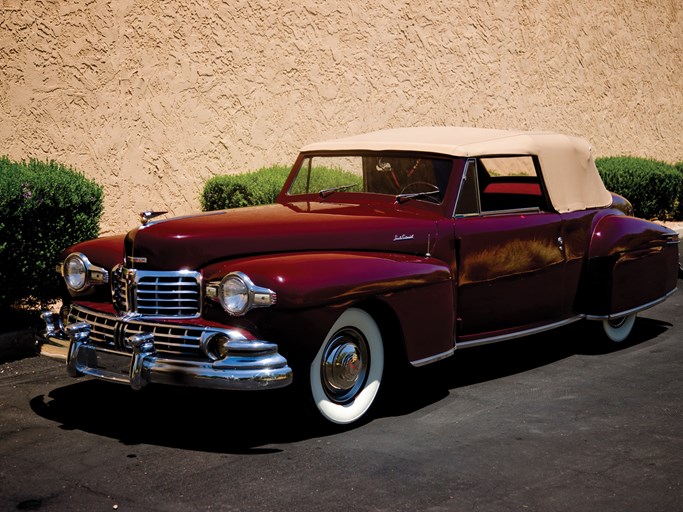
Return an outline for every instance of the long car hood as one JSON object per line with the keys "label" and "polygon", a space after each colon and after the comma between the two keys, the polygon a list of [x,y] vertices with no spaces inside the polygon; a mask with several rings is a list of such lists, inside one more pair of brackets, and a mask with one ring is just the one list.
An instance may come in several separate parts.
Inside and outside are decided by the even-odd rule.
{"label": "long car hood", "polygon": [[250,255],[310,251],[386,251],[397,253],[425,254],[436,242],[436,219],[431,213],[413,211],[407,212],[394,205],[361,206],[320,203],[296,203],[288,205],[280,204],[220,211],[153,222],[129,232],[125,240],[126,266],[141,269],[158,270],[199,269],[209,264],[235,257]]}

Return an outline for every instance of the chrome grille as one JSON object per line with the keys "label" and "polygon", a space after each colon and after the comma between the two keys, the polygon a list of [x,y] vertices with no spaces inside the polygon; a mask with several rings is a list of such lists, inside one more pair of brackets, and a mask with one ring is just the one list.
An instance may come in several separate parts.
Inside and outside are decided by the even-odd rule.
{"label": "chrome grille", "polygon": [[113,269],[111,282],[113,302],[118,311],[128,313],[139,313],[147,317],[181,317],[188,318],[200,316],[201,311],[201,278],[200,273],[186,270],[176,271],[146,271],[124,268],[119,266]]}
{"label": "chrome grille", "polygon": [[137,320],[127,320],[103,313],[85,309],[75,305],[70,308],[69,323],[78,322],[87,322],[91,327],[90,338],[93,343],[106,346],[120,351],[131,352],[126,342],[127,337],[142,333],[154,333],[154,347],[157,352],[166,356],[176,356],[198,358],[206,358],[200,347],[201,337],[208,330],[200,326],[193,326],[169,324],[159,324]]}
{"label": "chrome grille", "polygon": [[117,311],[126,311],[127,309],[126,283],[123,277],[123,268],[121,265],[117,265],[112,269],[111,278],[111,288],[113,304]]}

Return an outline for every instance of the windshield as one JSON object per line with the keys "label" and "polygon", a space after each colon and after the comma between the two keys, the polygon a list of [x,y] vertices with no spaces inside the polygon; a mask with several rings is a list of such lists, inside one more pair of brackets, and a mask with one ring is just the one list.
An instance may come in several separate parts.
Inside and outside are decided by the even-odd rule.
{"label": "windshield", "polygon": [[442,202],[453,164],[452,159],[444,158],[425,157],[420,155],[373,154],[371,155],[333,155],[309,156],[304,158],[288,191],[287,195],[317,194],[322,198],[344,192],[380,194],[393,196],[400,202],[412,199],[438,203]]}

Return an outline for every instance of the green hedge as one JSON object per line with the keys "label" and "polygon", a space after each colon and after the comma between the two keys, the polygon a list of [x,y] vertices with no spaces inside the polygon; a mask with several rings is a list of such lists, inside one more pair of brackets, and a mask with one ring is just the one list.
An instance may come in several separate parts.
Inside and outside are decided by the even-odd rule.
{"label": "green hedge", "polygon": [[[274,166],[242,174],[216,176],[208,180],[205,184],[200,200],[202,210],[207,211],[267,204],[274,203],[290,172],[290,167]],[[316,180],[310,184],[312,190],[319,190],[349,183],[350,175],[346,172],[334,169],[320,168],[321,172],[316,173]],[[351,175],[351,179],[359,180],[357,176]],[[303,190],[296,193],[304,193]]]}
{"label": "green hedge", "polygon": [[670,220],[681,217],[680,204],[683,191],[683,175],[672,165],[659,161],[649,159],[633,157],[609,157],[596,159],[596,165],[607,189],[625,197],[632,203],[636,216],[648,219]]}
{"label": "green hedge", "polygon": [[259,169],[258,171],[242,174],[216,176],[208,180],[205,184],[200,200],[202,210],[207,211],[274,203],[290,171],[290,167],[278,166]]}
{"label": "green hedge", "polygon": [[[676,215],[676,220],[683,220],[683,184],[680,190],[678,201],[678,207]],[[678,171],[681,177],[683,183],[683,161],[674,164],[674,168]]]}
{"label": "green hedge", "polygon": [[[609,190],[624,196],[632,203],[637,216],[649,219],[656,218],[662,220],[683,219],[683,162],[672,165],[659,161],[634,157],[607,157],[596,159],[596,165],[605,184]],[[206,211],[274,203],[276,198],[290,171],[290,167],[274,166],[243,174],[216,176],[206,182],[200,199],[202,210]],[[334,173],[328,173],[329,183],[321,184],[319,188],[331,187],[338,184]],[[341,182],[348,182],[347,176],[340,176]]]}
{"label": "green hedge", "polygon": [[15,162],[5,157],[0,157],[0,262],[0,307],[4,308],[20,300],[27,300],[42,303],[59,296],[60,284],[54,268],[60,252],[71,244],[99,236],[99,222],[103,209],[103,189],[74,170],[52,161],[45,162],[34,160],[27,162]]}

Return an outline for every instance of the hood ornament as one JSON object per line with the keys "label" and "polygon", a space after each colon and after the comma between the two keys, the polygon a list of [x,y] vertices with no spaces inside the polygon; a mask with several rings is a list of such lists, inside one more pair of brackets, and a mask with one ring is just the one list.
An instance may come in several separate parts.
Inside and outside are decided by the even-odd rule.
{"label": "hood ornament", "polygon": [[150,220],[154,218],[165,214],[169,212],[166,211],[144,211],[139,213],[140,217],[141,223],[143,226],[147,224]]}

